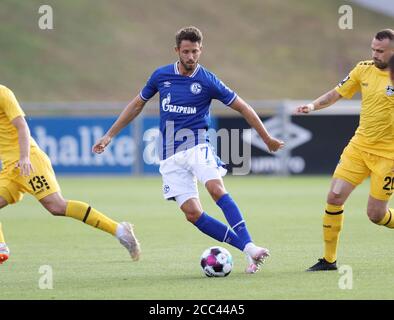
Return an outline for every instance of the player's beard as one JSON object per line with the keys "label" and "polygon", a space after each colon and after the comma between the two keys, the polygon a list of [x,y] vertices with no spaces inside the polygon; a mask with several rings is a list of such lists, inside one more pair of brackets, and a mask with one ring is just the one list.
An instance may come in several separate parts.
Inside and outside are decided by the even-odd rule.
{"label": "player's beard", "polygon": [[386,69],[388,67],[388,63],[383,62],[379,60],[374,59],[374,63],[376,67],[382,70]]}
{"label": "player's beard", "polygon": [[181,58],[180,61],[185,70],[189,71],[189,72],[194,70],[196,68],[198,61],[194,62],[191,64],[188,63],[183,61]]}

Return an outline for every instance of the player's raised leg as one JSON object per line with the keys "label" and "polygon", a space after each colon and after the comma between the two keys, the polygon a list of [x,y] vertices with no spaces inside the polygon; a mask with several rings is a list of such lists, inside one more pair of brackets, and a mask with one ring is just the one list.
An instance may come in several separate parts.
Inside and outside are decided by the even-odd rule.
{"label": "player's raised leg", "polygon": [[354,189],[355,187],[350,183],[342,179],[334,178],[332,181],[330,190],[327,197],[327,203],[324,216],[323,217],[323,227],[324,249],[324,255],[322,259],[319,259],[318,263],[306,270],[308,271],[322,271],[337,270],[336,262],[337,258],[337,251],[340,233],[343,227],[344,213],[344,203]]}
{"label": "player's raised leg", "polygon": [[225,189],[224,184],[222,179],[213,179],[208,181],[204,184],[213,199],[223,212],[225,217],[229,224],[243,244],[243,250],[249,259],[249,265],[247,269],[247,273],[253,273],[257,271],[261,265],[269,255],[268,249],[256,246],[253,242],[247,228],[246,223],[240,210],[235,202],[230,195]]}
{"label": "player's raised leg", "polygon": [[130,223],[126,222],[119,223],[109,218],[105,215],[94,208],[83,202],[72,200],[65,200],[59,192],[56,192],[45,197],[40,200],[41,204],[50,212],[54,215],[71,217],[101,230],[109,233],[117,238],[120,242],[129,252],[133,260],[138,260],[141,252],[139,243],[134,234],[133,227]]}
{"label": "player's raised leg", "polygon": [[[6,261],[9,257],[9,250],[7,245],[6,244],[2,228],[2,224],[0,221],[0,264],[1,264]],[[0,209],[8,205],[8,203],[4,198],[0,196]]]}
{"label": "player's raised leg", "polygon": [[187,195],[176,196],[176,200],[180,206],[181,210],[185,213],[186,219],[197,227],[200,231],[214,239],[221,242],[225,242],[241,250],[243,249],[244,245],[237,235],[226,225],[218,220],[210,216],[205,212],[203,210],[200,202],[197,197],[189,198],[186,200],[184,200]]}

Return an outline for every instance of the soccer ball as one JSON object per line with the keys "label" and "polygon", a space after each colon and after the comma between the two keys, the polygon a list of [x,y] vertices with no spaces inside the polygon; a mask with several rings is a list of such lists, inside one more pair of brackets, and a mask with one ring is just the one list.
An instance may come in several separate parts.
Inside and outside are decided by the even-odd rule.
{"label": "soccer ball", "polygon": [[233,265],[233,260],[231,255],[229,251],[222,247],[217,246],[215,247],[211,247],[205,250],[202,254],[200,260],[201,267],[206,276],[211,277],[224,277],[229,275],[232,269]]}

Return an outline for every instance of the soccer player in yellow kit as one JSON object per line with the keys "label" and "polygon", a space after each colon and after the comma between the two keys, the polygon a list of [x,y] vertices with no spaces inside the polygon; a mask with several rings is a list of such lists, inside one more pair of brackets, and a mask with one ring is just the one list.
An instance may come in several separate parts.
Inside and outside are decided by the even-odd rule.
{"label": "soccer player in yellow kit", "polygon": [[370,220],[375,224],[389,228],[394,228],[394,210],[388,204],[394,190],[394,87],[390,80],[388,62],[394,55],[394,30],[386,29],[377,33],[372,41],[371,47],[373,60],[360,62],[338,86],[309,104],[300,106],[296,109],[300,113],[306,113],[328,107],[343,97],[350,99],[357,92],[361,92],[362,102],[359,125],[355,134],[343,152],[339,163],[336,168],[327,198],[327,203],[323,220],[324,257],[306,271],[313,271],[336,270],[337,250],[339,235],[343,225],[343,219],[344,203],[353,190],[368,177],[370,177],[370,191],[367,209],[367,214]]}
{"label": "soccer player in yellow kit", "polygon": [[[25,115],[12,91],[4,86],[0,85],[0,159],[2,163],[2,169],[0,173],[0,208],[13,204],[21,200],[24,193],[29,193],[33,196],[51,213],[56,216],[65,216],[74,218],[101,230],[105,231],[117,237],[120,242],[129,252],[133,260],[138,260],[140,253],[140,245],[134,234],[132,225],[127,222],[117,223],[84,202],[63,199],[57,180],[49,158],[38,146],[30,134],[29,128],[24,117]],[[0,222],[0,264],[9,258],[9,249],[5,242],[2,227]]]}

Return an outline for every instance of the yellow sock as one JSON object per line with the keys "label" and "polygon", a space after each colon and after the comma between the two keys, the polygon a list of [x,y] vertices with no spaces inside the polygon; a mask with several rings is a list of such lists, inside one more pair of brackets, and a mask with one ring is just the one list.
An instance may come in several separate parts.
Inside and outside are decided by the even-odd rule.
{"label": "yellow sock", "polygon": [[95,209],[91,207],[87,204],[83,202],[70,200],[67,204],[66,211],[66,216],[74,218],[94,227],[109,233],[115,236],[118,223],[107,217]]}
{"label": "yellow sock", "polygon": [[0,243],[5,243],[5,241],[2,229],[2,225],[0,222]]}
{"label": "yellow sock", "polygon": [[339,234],[342,229],[344,217],[343,212],[344,206],[338,206],[327,204],[325,214],[323,218],[323,234],[325,246],[324,251],[324,256],[325,260],[331,263],[335,262],[337,258],[337,248],[339,240]]}
{"label": "yellow sock", "polygon": [[388,228],[394,228],[394,209],[392,209],[390,208],[386,213],[384,218],[376,224],[384,226]]}

